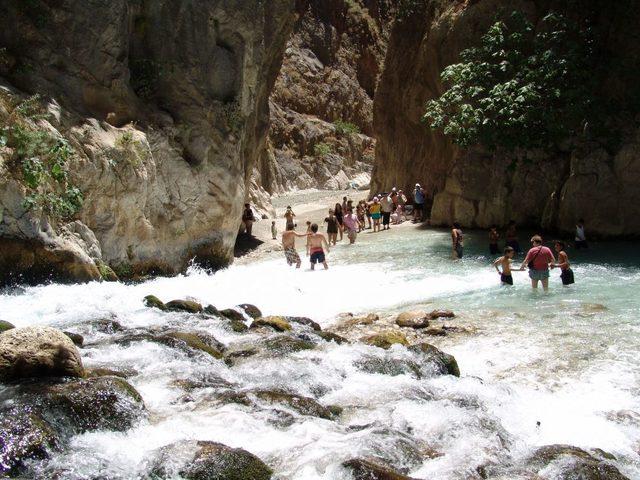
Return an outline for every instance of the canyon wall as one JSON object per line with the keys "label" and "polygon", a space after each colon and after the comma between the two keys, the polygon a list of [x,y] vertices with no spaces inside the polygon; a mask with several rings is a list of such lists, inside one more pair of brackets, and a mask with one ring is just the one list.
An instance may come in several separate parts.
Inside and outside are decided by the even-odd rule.
{"label": "canyon wall", "polygon": [[[269,122],[268,101],[295,18],[295,0],[218,0],[100,1],[6,0],[0,8],[0,120],[3,126],[0,147],[0,281],[86,280],[113,276],[109,266],[124,278],[147,273],[176,273],[184,270],[191,259],[215,268],[230,263],[246,192],[245,187],[265,140]],[[83,197],[82,207],[62,216],[70,192]],[[39,137],[40,151],[29,151],[28,141]]]}
{"label": "canyon wall", "polygon": [[[411,190],[417,181],[425,187],[431,204],[431,224],[447,225],[456,220],[466,226],[484,228],[494,223],[501,225],[512,219],[527,226],[570,232],[578,217],[585,217],[590,233],[605,236],[640,236],[640,131],[638,127],[637,90],[640,44],[636,26],[640,16],[633,3],[628,1],[609,3],[593,1],[579,2],[479,0],[466,1],[417,0],[405,3],[405,14],[400,13],[390,35],[387,58],[376,94],[374,109],[374,134],[378,140],[372,182],[372,190],[384,190],[396,186]],[[611,109],[603,123],[616,141],[600,138],[572,138],[552,151],[489,152],[479,147],[464,149],[457,147],[439,131],[431,129],[421,121],[427,100],[440,96],[445,89],[439,76],[446,66],[458,61],[461,50],[476,45],[496,18],[496,14],[508,15],[514,10],[521,10],[536,24],[550,11],[558,11],[592,20],[597,46],[605,64],[599,66],[598,91],[593,94],[603,99]]]}
{"label": "canyon wall", "polygon": [[270,99],[271,122],[267,147],[262,154],[254,176],[254,199],[260,199],[258,191],[263,189],[270,193],[280,193],[291,190],[313,188],[342,189],[353,183],[361,187],[368,185],[374,156],[375,141],[372,137],[373,125],[373,99],[385,56],[388,33],[394,13],[393,2],[389,0],[312,0],[298,3],[299,17],[286,49],[282,67]]}

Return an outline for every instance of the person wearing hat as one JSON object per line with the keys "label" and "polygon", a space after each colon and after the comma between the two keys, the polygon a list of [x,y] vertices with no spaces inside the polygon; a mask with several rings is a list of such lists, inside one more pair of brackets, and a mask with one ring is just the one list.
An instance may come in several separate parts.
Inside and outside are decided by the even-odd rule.
{"label": "person wearing hat", "polygon": [[373,222],[373,232],[379,232],[380,230],[381,207],[377,196],[373,198],[373,203],[369,207],[369,211],[371,215]]}
{"label": "person wearing hat", "polygon": [[413,211],[414,217],[413,222],[415,223],[419,221],[422,222],[423,218],[424,207],[425,199],[425,194],[424,190],[418,182],[415,186],[414,197],[414,213]]}

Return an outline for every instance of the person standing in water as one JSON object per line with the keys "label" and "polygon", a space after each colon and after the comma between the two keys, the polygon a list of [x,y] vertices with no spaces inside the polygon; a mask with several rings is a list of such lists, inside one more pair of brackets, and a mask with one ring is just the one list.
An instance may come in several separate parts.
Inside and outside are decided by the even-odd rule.
{"label": "person standing in water", "polygon": [[244,225],[246,234],[250,236],[252,235],[252,226],[255,220],[253,212],[250,206],[247,202],[244,206],[242,217],[242,221]]}
{"label": "person standing in water", "polygon": [[558,255],[558,262],[551,264],[551,268],[561,268],[561,273],[560,277],[564,286],[567,286],[575,283],[574,277],[574,273],[570,267],[570,263],[566,251],[566,245],[563,241],[557,240],[554,243],[554,247]]}
{"label": "person standing in water", "polygon": [[496,260],[493,265],[501,277],[501,283],[505,285],[513,285],[513,281],[511,269],[512,260],[514,256],[515,252],[512,247],[506,247],[504,250],[504,255]]}
{"label": "person standing in water", "polygon": [[380,230],[381,206],[378,200],[378,197],[373,197],[373,201],[369,207],[369,211],[371,215],[371,218],[373,222],[373,232],[379,232]]}
{"label": "person standing in water", "polygon": [[330,209],[328,217],[325,218],[324,221],[327,225],[327,232],[328,240],[329,244],[335,246],[337,241],[338,227],[338,222],[333,209]]}
{"label": "person standing in water", "polygon": [[575,248],[577,249],[588,248],[588,244],[586,240],[585,230],[584,223],[584,219],[580,218],[576,224],[575,243]]}
{"label": "person standing in water", "polygon": [[499,253],[498,241],[500,236],[497,230],[497,225],[492,225],[490,229],[489,236],[489,244],[490,254],[495,255]]}
{"label": "person standing in water", "polygon": [[310,247],[309,235],[311,232],[311,223],[310,221],[306,221],[306,232],[307,236],[306,245],[306,254],[309,255]]}
{"label": "person standing in water", "polygon": [[327,254],[330,250],[329,245],[324,235],[318,233],[318,225],[314,223],[311,226],[311,233],[309,237],[310,243],[310,256],[311,270],[315,270],[315,263],[322,263],[325,269],[328,269],[328,265],[325,256],[325,247]]}
{"label": "person standing in water", "polygon": [[462,259],[463,255],[463,249],[464,245],[463,240],[463,233],[460,226],[459,222],[454,222],[451,232],[452,244],[452,259]]}
{"label": "person standing in water", "polygon": [[382,216],[382,220],[383,230],[387,230],[390,229],[390,219],[393,208],[393,202],[390,196],[383,193],[380,201]]}
{"label": "person standing in water", "polygon": [[341,242],[343,238],[344,223],[343,222],[344,212],[341,204],[337,202],[334,209],[334,213],[336,217],[338,224],[338,228],[340,239]]}
{"label": "person standing in water", "polygon": [[344,224],[347,231],[347,236],[350,240],[350,244],[354,244],[357,237],[358,230],[359,224],[357,217],[353,212],[353,208],[349,208],[346,215],[344,217]]}
{"label": "person standing in water", "polygon": [[287,225],[287,229],[282,235],[282,244],[284,251],[285,257],[287,262],[290,266],[295,264],[296,268],[300,268],[301,264],[301,260],[296,250],[295,245],[295,237],[307,237],[307,234],[298,234],[296,231],[295,233],[293,224]]}
{"label": "person standing in water", "polygon": [[508,224],[507,229],[505,233],[506,241],[506,246],[512,247],[517,254],[521,253],[522,251],[518,241],[518,238],[516,226],[516,221],[510,220]]}
{"label": "person standing in water", "polygon": [[275,219],[272,223],[271,227],[272,239],[275,240],[277,239],[277,229]]}
{"label": "person standing in water", "polygon": [[532,247],[528,252],[523,262],[520,267],[520,270],[524,270],[526,265],[529,270],[529,275],[532,284],[532,288],[538,289],[538,282],[541,282],[545,292],[548,291],[549,271],[549,265],[555,262],[555,257],[548,247],[543,246],[543,242],[542,237],[538,235],[534,235],[531,239]]}
{"label": "person standing in water", "polygon": [[293,230],[295,227],[295,222],[294,220],[296,216],[294,212],[292,210],[291,206],[287,206],[287,207],[284,217],[285,215],[286,223],[286,230]]}

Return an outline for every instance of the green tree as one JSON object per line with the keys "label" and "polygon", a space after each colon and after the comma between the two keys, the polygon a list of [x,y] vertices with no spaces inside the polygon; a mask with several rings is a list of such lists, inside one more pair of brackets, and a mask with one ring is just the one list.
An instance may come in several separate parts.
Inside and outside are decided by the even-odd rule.
{"label": "green tree", "polygon": [[462,146],[481,144],[489,148],[546,148],[582,130],[593,102],[592,68],[593,58],[593,43],[590,28],[569,22],[564,16],[554,13],[547,14],[535,29],[521,12],[514,12],[508,21],[496,21],[482,37],[479,46],[463,50],[460,55],[461,62],[448,66],[440,75],[447,90],[439,97],[428,102],[423,120],[435,129],[440,129],[456,143]]}

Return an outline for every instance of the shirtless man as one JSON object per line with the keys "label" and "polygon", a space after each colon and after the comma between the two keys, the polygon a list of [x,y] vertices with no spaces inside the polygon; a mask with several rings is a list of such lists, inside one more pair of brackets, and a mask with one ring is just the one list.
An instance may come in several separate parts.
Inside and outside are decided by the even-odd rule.
{"label": "shirtless man", "polygon": [[311,226],[311,233],[309,236],[311,270],[315,270],[315,263],[322,263],[325,269],[325,270],[329,268],[325,257],[325,248],[327,253],[330,251],[329,246],[325,237],[323,234],[318,233],[318,225],[314,222]]}
{"label": "shirtless man", "polygon": [[[496,270],[501,277],[501,283],[507,285],[513,285],[513,280],[511,268],[512,262],[515,252],[515,250],[511,247],[506,247],[504,250],[504,255],[496,260],[493,264]],[[500,270],[499,265],[501,268]]]}
{"label": "shirtless man", "polygon": [[289,266],[295,264],[296,268],[300,268],[301,264],[301,260],[296,250],[295,245],[295,237],[307,237],[307,234],[299,234],[295,232],[293,224],[288,224],[285,231],[282,235],[282,244],[284,251],[285,257]]}

